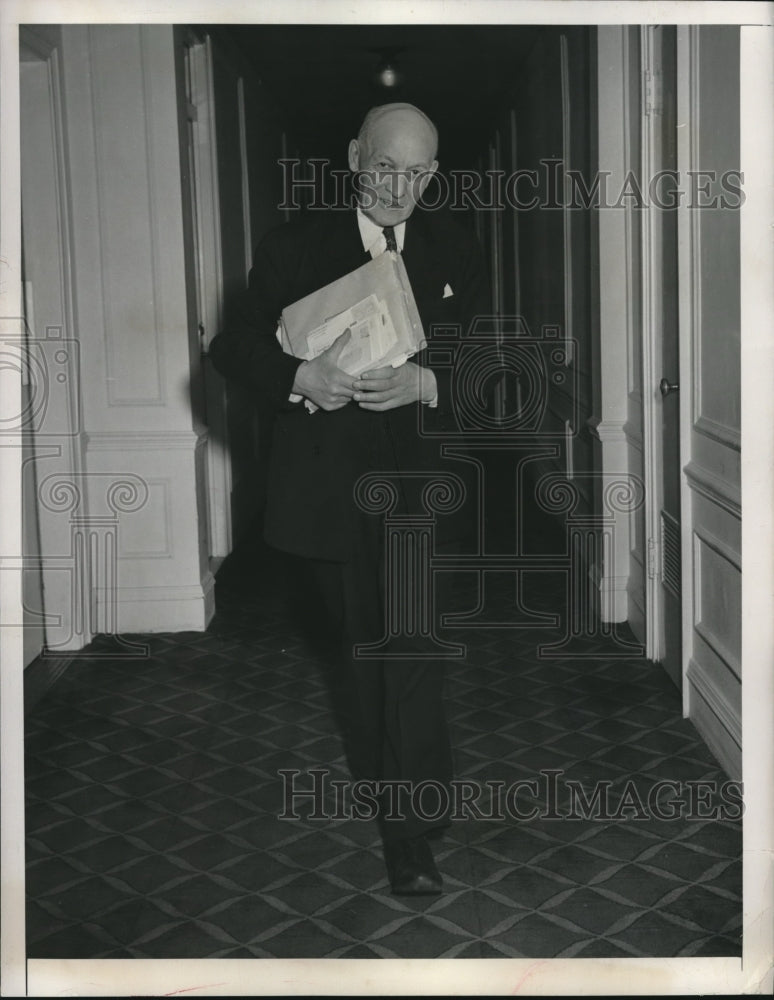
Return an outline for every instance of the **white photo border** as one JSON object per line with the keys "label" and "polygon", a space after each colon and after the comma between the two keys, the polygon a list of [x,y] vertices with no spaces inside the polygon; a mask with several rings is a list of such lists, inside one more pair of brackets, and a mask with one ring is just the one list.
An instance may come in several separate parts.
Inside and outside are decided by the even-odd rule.
{"label": "white photo border", "polygon": [[[743,587],[742,644],[745,677],[742,691],[744,748],[743,957],[739,958],[607,959],[449,959],[417,960],[131,959],[125,960],[25,959],[23,704],[22,636],[20,587],[12,581],[21,573],[21,447],[6,437],[0,450],[0,674],[2,869],[0,988],[2,995],[255,995],[499,994],[503,993],[600,995],[772,993],[774,790],[774,376],[774,121],[770,101],[774,88],[774,12],[770,3],[726,2],[586,2],[582,0],[377,0],[355,4],[331,0],[263,0],[253,3],[206,0],[158,0],[153,5],[133,0],[4,0],[0,5],[0,335],[18,336],[21,319],[21,228],[19,142],[19,23],[117,23],[600,24],[624,23],[741,24],[741,160],[746,200],[741,210]],[[5,409],[21,398],[16,373],[0,369],[0,391]]]}

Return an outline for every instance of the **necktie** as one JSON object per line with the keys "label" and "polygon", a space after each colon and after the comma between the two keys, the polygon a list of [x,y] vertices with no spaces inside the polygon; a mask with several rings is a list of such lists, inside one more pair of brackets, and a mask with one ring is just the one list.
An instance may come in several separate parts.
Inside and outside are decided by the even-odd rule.
{"label": "necktie", "polygon": [[398,248],[393,226],[388,226],[383,228],[383,232],[386,240],[386,249],[389,251],[398,252]]}

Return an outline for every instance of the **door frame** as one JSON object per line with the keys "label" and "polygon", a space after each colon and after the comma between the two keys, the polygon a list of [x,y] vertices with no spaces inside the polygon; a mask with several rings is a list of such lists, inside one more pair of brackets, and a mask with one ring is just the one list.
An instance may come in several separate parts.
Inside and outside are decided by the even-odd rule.
{"label": "door frame", "polygon": [[190,129],[184,137],[191,167],[190,188],[193,242],[195,298],[207,426],[206,451],[206,530],[210,571],[214,574],[232,547],[231,490],[232,486],[227,427],[225,383],[212,367],[208,357],[208,345],[221,330],[224,312],[222,255],[212,42],[209,35],[187,28],[183,34],[186,92],[181,98],[186,101],[185,117]]}
{"label": "door frame", "polygon": [[[641,241],[643,455],[645,535],[647,548],[647,570],[645,576],[645,604],[646,656],[652,660],[660,660],[664,650],[663,605],[661,590],[660,512],[663,498],[663,453],[661,433],[661,411],[656,394],[656,387],[661,376],[662,360],[659,309],[663,292],[660,230],[655,218],[655,208],[648,198],[642,214]],[[640,29],[640,75],[642,83],[642,98],[640,110],[641,144],[640,183],[643,190],[658,168],[659,145],[656,120],[661,112],[661,77],[655,42],[655,25],[642,25]]]}
{"label": "door frame", "polygon": [[[96,581],[93,566],[80,557],[75,544],[72,521],[63,521],[62,512],[44,500],[42,481],[52,474],[63,475],[79,496],[79,515],[88,514],[88,495],[78,484],[85,471],[79,338],[74,302],[70,186],[66,152],[67,137],[59,40],[44,28],[33,25],[19,26],[19,56],[37,75],[41,91],[35,113],[46,123],[51,149],[51,158],[34,155],[36,170],[28,171],[29,182],[52,193],[52,220],[62,313],[56,315],[57,327],[49,327],[45,317],[35,322],[33,301],[36,289],[22,255],[24,274],[23,310],[25,314],[30,364],[27,381],[34,382],[35,356],[45,359],[43,386],[47,389],[46,407],[42,409],[39,422],[24,429],[31,439],[31,474],[22,500],[31,517],[33,506],[41,540],[39,554],[26,558],[29,572],[39,565],[42,591],[39,615],[44,632],[44,644],[40,652],[60,655],[83,647],[92,640],[97,630],[94,607]],[[69,380],[58,374],[55,381],[62,386],[54,397],[54,370],[46,371],[52,359],[48,348],[58,351],[61,345],[70,356]],[[25,609],[25,629],[33,622],[34,609]],[[64,662],[52,661],[54,678],[64,669]],[[20,71],[20,101],[24,98],[24,71]],[[20,129],[20,156],[25,129]],[[52,404],[55,397],[61,405],[56,409]]]}
{"label": "door frame", "polygon": [[[678,314],[679,336],[679,383],[681,387],[679,399],[680,451],[682,640],[682,690],[683,714],[687,716],[690,708],[687,670],[690,662],[694,599],[693,544],[694,526],[691,490],[685,471],[691,455],[691,433],[695,384],[693,349],[693,334],[696,312],[697,280],[695,255],[697,244],[696,236],[697,214],[681,201],[678,210]],[[698,35],[696,26],[678,25],[676,29],[677,97],[677,121],[686,125],[678,129],[677,150],[677,170],[680,177],[686,176],[696,163],[695,132],[690,123],[695,119],[694,109]]]}
{"label": "door frame", "polygon": [[[662,584],[662,548],[660,515],[663,497],[662,412],[658,384],[663,374],[658,312],[663,292],[660,231],[654,214],[661,210],[648,198],[643,213],[641,239],[643,460],[645,495],[645,533],[648,549],[648,569],[645,579],[645,597],[646,657],[658,662],[664,654],[664,610]],[[693,217],[683,198],[678,203],[678,238],[679,396],[680,462],[679,479],[681,526],[681,603],[682,635],[681,664],[683,714],[689,710],[686,675],[693,602],[692,545],[692,509],[689,486],[684,470],[690,451],[690,419],[693,388],[693,369],[690,338],[694,292],[692,224]],[[641,180],[643,185],[659,169],[657,123],[663,101],[661,83],[662,77],[655,37],[658,25],[642,25],[640,29],[640,69],[643,91],[641,114]],[[685,177],[692,164],[691,133],[690,78],[695,60],[689,46],[689,26],[677,26],[677,98],[678,120],[687,126],[678,130],[677,167],[678,178]]]}
{"label": "door frame", "polygon": [[[622,620],[638,613],[637,637],[643,642],[647,659],[660,660],[664,649],[664,620],[661,587],[661,503],[663,491],[662,414],[658,385],[662,375],[659,312],[662,291],[661,252],[656,214],[660,210],[649,200],[647,182],[657,168],[658,142],[655,112],[661,99],[654,25],[632,27],[598,28],[600,49],[598,109],[599,163],[619,185],[633,173],[641,183],[644,206],[636,213],[629,203],[606,211],[599,221],[600,289],[600,321],[598,414],[587,423],[601,447],[600,467],[603,475],[617,473],[624,467],[634,483],[641,477],[644,502],[616,522],[616,550],[604,572],[611,587],[616,584],[621,596],[620,607],[610,609],[609,620]],[[681,201],[678,218],[678,301],[680,372],[680,471],[683,706],[687,708],[685,638],[690,627],[693,599],[690,490],[683,470],[689,453],[690,403],[693,380],[690,337],[692,308],[690,215]],[[685,45],[678,41],[678,120],[688,121],[689,66],[680,61]],[[687,128],[679,130],[678,171],[680,177],[690,165]],[[640,144],[638,153],[631,147],[629,136]],[[678,39],[686,30],[678,27]]]}

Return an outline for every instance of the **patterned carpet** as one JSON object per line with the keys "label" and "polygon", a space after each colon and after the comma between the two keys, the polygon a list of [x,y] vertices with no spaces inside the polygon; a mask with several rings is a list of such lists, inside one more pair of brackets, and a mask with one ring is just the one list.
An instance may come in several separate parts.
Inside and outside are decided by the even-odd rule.
{"label": "patterned carpet", "polygon": [[[538,647],[560,640],[567,620],[564,576],[559,571],[525,574],[522,590],[534,611],[559,612],[558,628],[450,628],[448,637],[466,643],[469,655],[449,668],[447,693],[458,778],[480,787],[479,818],[460,818],[433,848],[446,883],[442,897],[398,898],[389,893],[376,824],[350,818],[330,781],[349,777],[331,708],[325,662],[291,610],[300,604],[292,565],[262,552],[263,576],[254,580],[235,559],[219,577],[217,615],[208,632],[129,637],[147,645],[148,656],[118,656],[127,649],[104,637],[71,666],[30,713],[27,722],[28,953],[30,957],[466,957],[735,956],[741,954],[741,821],[722,772],[690,723],[681,718],[679,695],[660,667],[628,653],[625,634],[580,638],[561,660],[538,655]],[[279,769],[330,768],[323,791],[327,811],[342,818],[313,819],[311,798],[294,800],[300,819],[282,819],[283,785]],[[497,621],[513,617],[514,594],[508,574],[488,576],[486,610]],[[471,608],[477,587],[472,574],[460,574],[457,608]],[[301,773],[296,787],[311,788],[312,776]],[[494,808],[498,780],[502,809]]]}

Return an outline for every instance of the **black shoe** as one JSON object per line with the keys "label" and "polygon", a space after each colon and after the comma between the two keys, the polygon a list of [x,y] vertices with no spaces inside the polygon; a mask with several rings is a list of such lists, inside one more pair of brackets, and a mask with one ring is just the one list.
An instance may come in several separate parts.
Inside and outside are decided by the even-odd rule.
{"label": "black shoe", "polygon": [[440,894],[442,890],[442,877],[435,864],[430,847],[424,835],[410,839],[400,840],[385,844],[385,858],[392,891],[395,895],[433,895]]}

